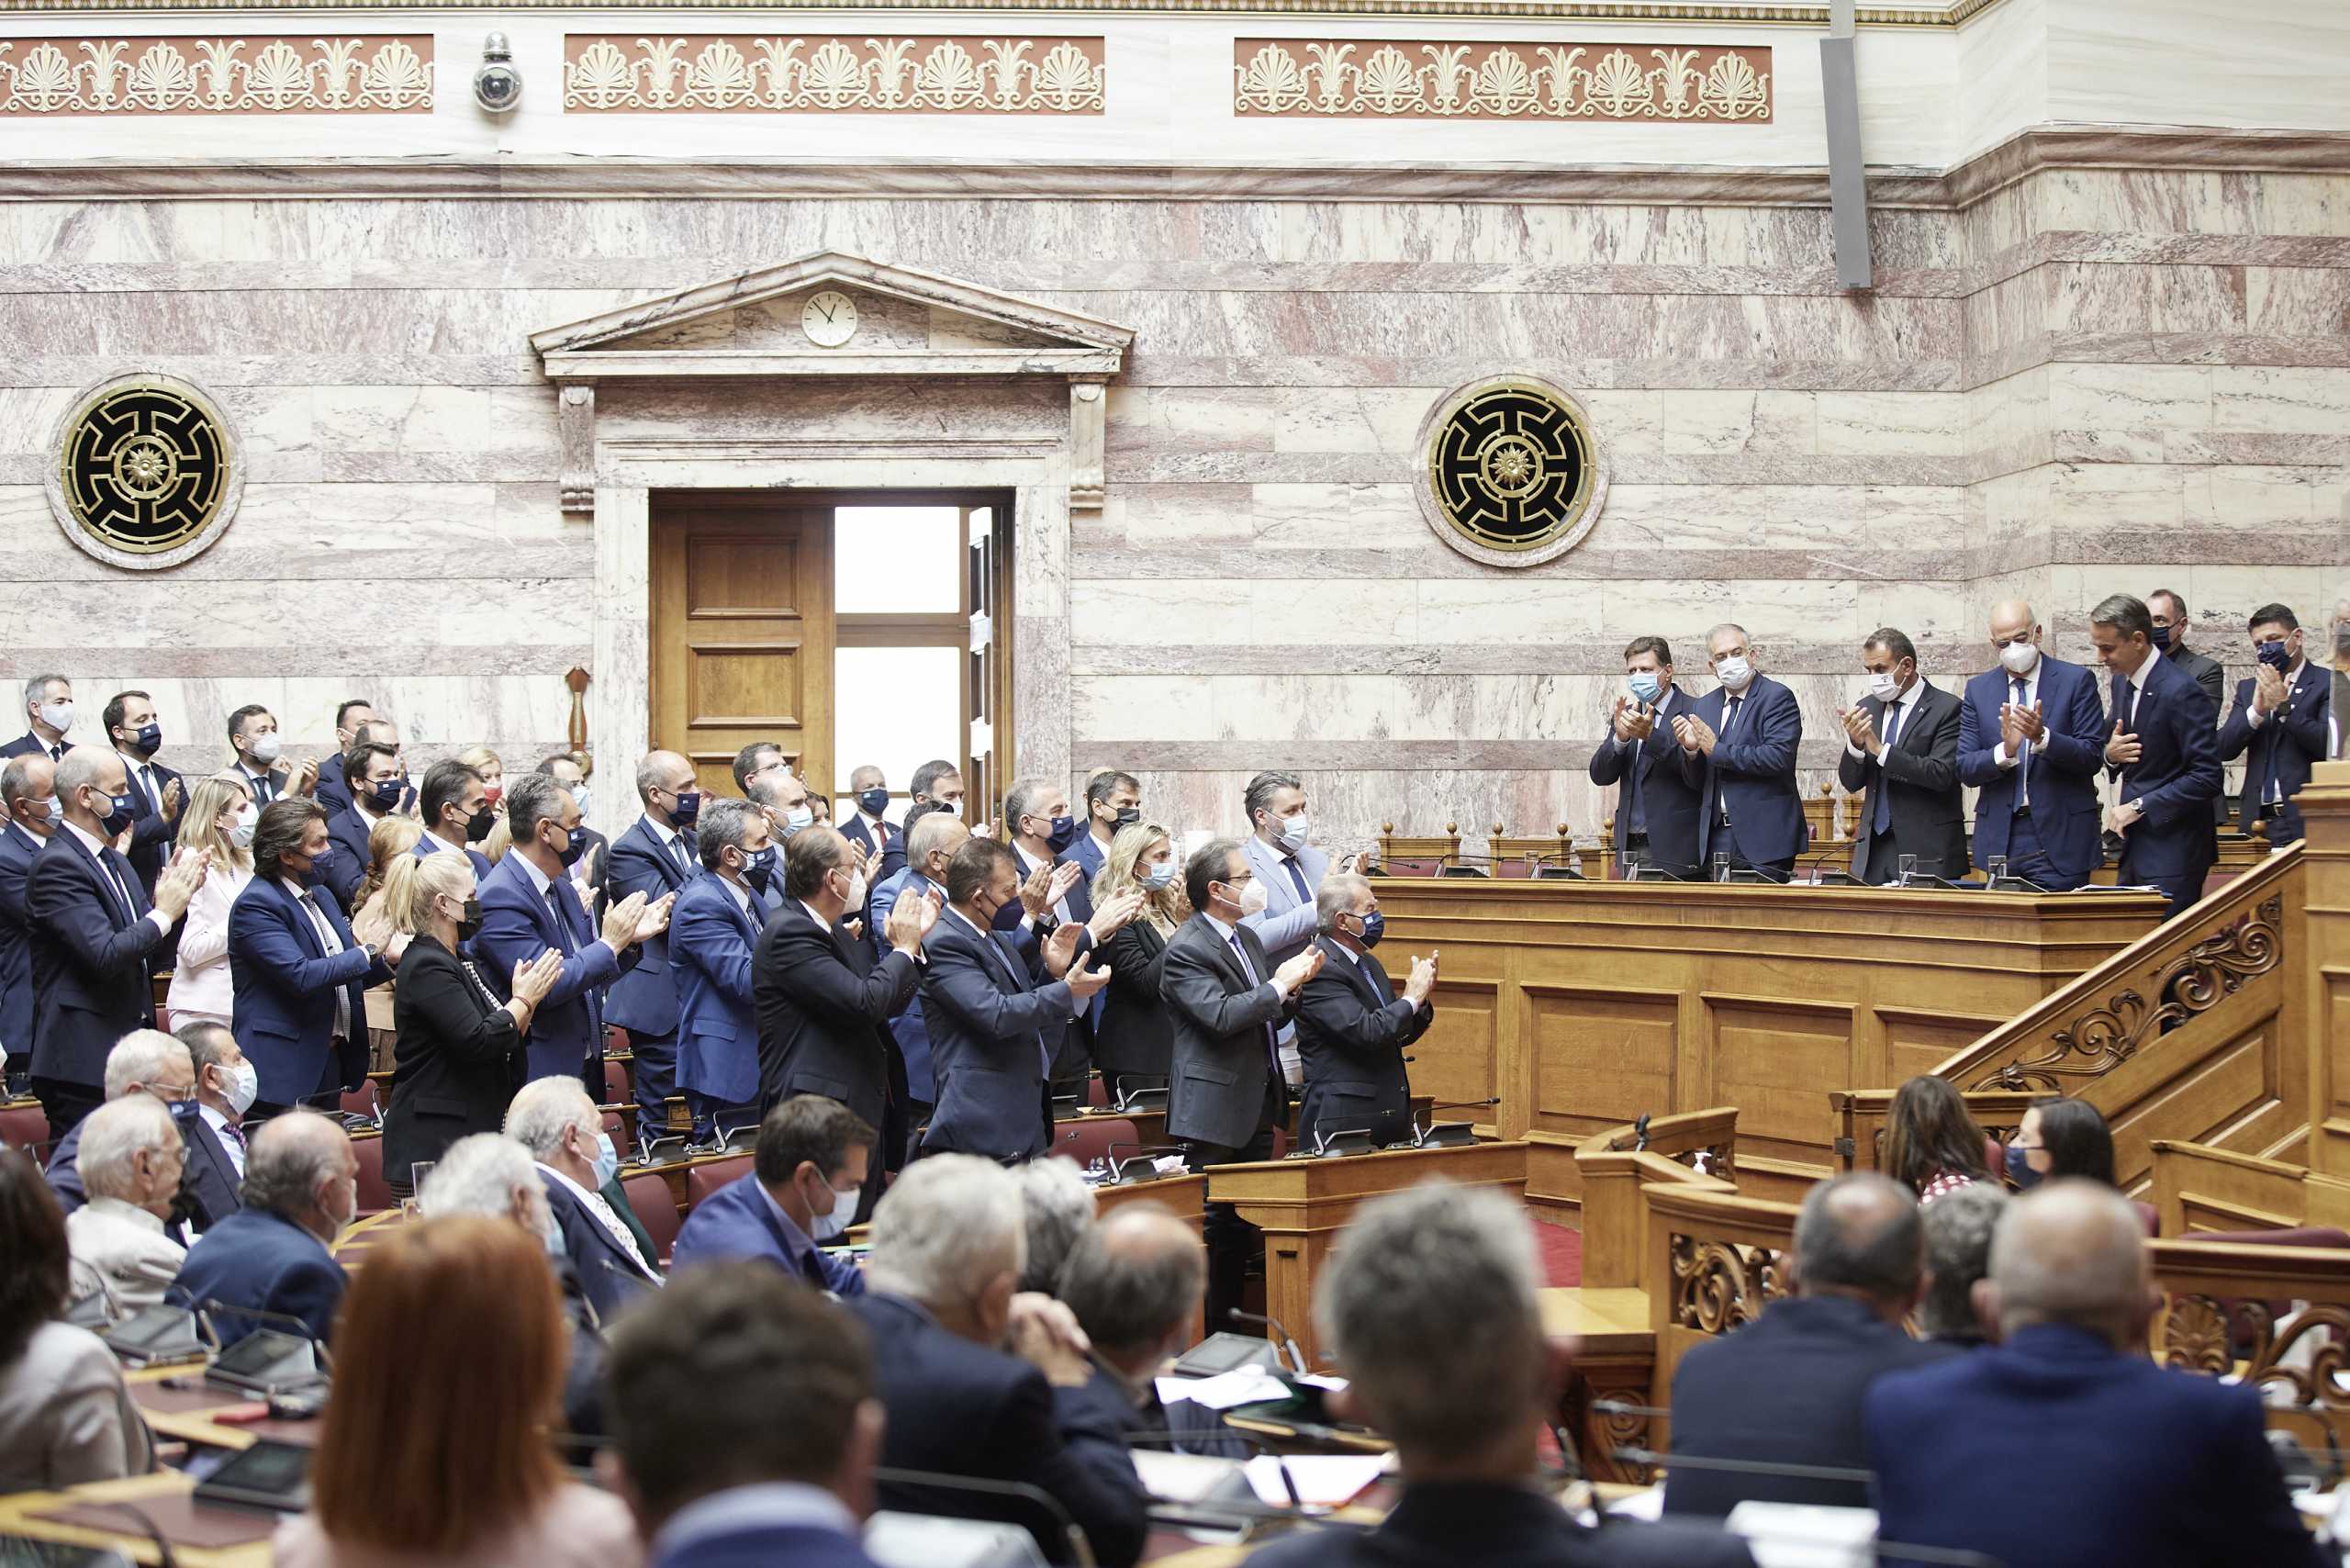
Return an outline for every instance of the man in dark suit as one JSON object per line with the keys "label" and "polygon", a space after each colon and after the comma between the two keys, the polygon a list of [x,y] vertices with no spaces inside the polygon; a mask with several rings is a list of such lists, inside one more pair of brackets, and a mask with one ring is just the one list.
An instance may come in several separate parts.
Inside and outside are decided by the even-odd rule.
{"label": "man in dark suit", "polygon": [[288,795],[308,796],[315,786],[318,766],[316,759],[306,759],[298,765],[282,761],[282,744],[276,719],[267,709],[255,703],[236,709],[228,718],[227,731],[233,756],[230,770],[241,775],[256,804],[263,805]]}
{"label": "man in dark suit", "polygon": [[207,868],[208,857],[199,854],[180,857],[159,876],[151,909],[134,870],[111,842],[134,823],[135,807],[122,757],[109,749],[71,747],[55,768],[53,790],[63,818],[33,861],[25,888],[34,999],[32,1086],[49,1118],[52,1137],[61,1137],[101,1101],[106,1057],[122,1035],[155,1023],[150,957],[179,919]]}
{"label": "man in dark suit", "polygon": [[546,1192],[550,1212],[585,1294],[600,1317],[613,1315],[645,1290],[660,1286],[662,1279],[645,1239],[622,1214],[627,1200],[616,1182],[620,1159],[596,1104],[574,1077],[553,1075],[526,1083],[509,1106],[502,1131],[531,1152]]}
{"label": "man in dark suit", "polygon": [[[243,1189],[244,1205],[207,1231],[188,1252],[170,1294],[176,1304],[198,1308],[208,1300],[301,1319],[310,1338],[327,1342],[348,1279],[328,1247],[356,1217],[358,1165],[349,1137],[336,1121],[298,1109],[271,1120],[252,1137]],[[232,1343],[260,1328],[281,1326],[215,1311],[214,1324],[224,1343]]]}
{"label": "man in dark suit", "polygon": [[603,1092],[603,988],[636,959],[642,941],[666,929],[671,905],[669,897],[649,902],[640,893],[614,901],[606,909],[599,935],[566,871],[587,849],[578,807],[570,793],[548,775],[531,773],[512,780],[504,796],[513,846],[480,885],[477,895],[484,919],[472,948],[486,985],[502,1001],[509,999],[515,968],[552,947],[564,954],[563,975],[533,1012],[528,1067],[532,1079],[558,1074],[574,1077],[595,1097]]}
{"label": "man in dark suit", "polygon": [[[1862,1426],[1862,1402],[1868,1386],[1885,1372],[1926,1363],[1953,1351],[1911,1339],[1900,1325],[1922,1294],[1923,1236],[1918,1204],[1906,1188],[1878,1174],[1862,1171],[1816,1185],[1805,1200],[1794,1233],[1793,1295],[1771,1302],[1751,1324],[1695,1346],[1682,1358],[1673,1383],[1671,1427],[1673,1453],[1701,1459],[1860,1470],[1869,1463]],[[1865,1482],[1750,1473],[1676,1465],[1668,1472],[1664,1505],[1667,1512],[1725,1516],[1745,1499],[1854,1507],[1868,1506]]]}
{"label": "man in dark suit", "polygon": [[1088,889],[1099,874],[1117,831],[1142,822],[1140,785],[1133,775],[1115,768],[1098,770],[1088,778],[1084,792],[1087,812],[1085,829],[1062,858],[1073,858],[1081,868]]}
{"label": "man in dark suit", "polygon": [[[649,1545],[648,1568],[874,1568],[859,1544],[859,1516],[870,1510],[885,1417],[874,1392],[874,1353],[845,1309],[754,1262],[720,1262],[699,1269],[614,1327],[607,1360],[610,1417],[625,1496]],[[712,1443],[722,1446],[724,1463],[711,1463]]]}
{"label": "man in dark suit", "polygon": [[2124,839],[2119,878],[2123,885],[2152,884],[2170,899],[2168,915],[2175,916],[2197,902],[2218,854],[2210,802],[2222,790],[2215,705],[2204,688],[2154,648],[2147,607],[2129,595],[2112,595],[2090,612],[2091,632],[2101,665],[2112,675],[2112,727],[2104,756],[2116,785],[2106,824]]}
{"label": "man in dark suit", "polygon": [[2238,684],[2233,705],[2218,742],[2222,762],[2246,757],[2239,822],[2247,834],[2263,823],[2270,844],[2278,846],[2303,837],[2302,820],[2294,798],[2309,781],[2311,766],[2327,758],[2332,686],[2329,674],[2304,657],[2300,624],[2288,606],[2270,603],[2253,612],[2248,628],[2257,662],[2253,675]]}
{"label": "man in dark suit", "polygon": [[1620,876],[1639,866],[1655,866],[1679,879],[1698,876],[1698,823],[1703,794],[1684,778],[1672,721],[1689,710],[1690,697],[1674,684],[1671,651],[1664,638],[1645,635],[1632,639],[1624,653],[1630,698],[1617,697],[1611,707],[1609,730],[1595,749],[1587,767],[1594,785],[1618,786],[1612,832],[1616,863]]}
{"label": "man in dark suit", "polygon": [[[675,897],[700,874],[694,830],[703,802],[691,762],[676,752],[652,751],[638,764],[635,778],[641,814],[611,845],[605,895],[615,900],[641,892],[648,902]],[[639,961],[612,982],[605,1010],[606,1021],[627,1031],[633,1058],[633,1089],[641,1126],[659,1129],[668,1125],[667,1099],[676,1090],[677,993],[670,970],[669,939],[666,931],[642,943]]]}
{"label": "man in dark suit", "polygon": [[1868,1461],[1876,1473],[1880,1540],[1983,1554],[2011,1568],[2065,1568],[2091,1562],[2162,1568],[2225,1563],[2312,1568],[2340,1556],[2319,1548],[2300,1518],[2266,1436],[2259,1389],[2158,1365],[2145,1354],[2149,1321],[2157,1303],[2139,1216],[2111,1187],[2074,1180],[2050,1182],[2019,1199],[1998,1226],[1978,1299],[2000,1328],[2001,1344],[1881,1379],[1864,1400]]}
{"label": "man in dark suit", "polygon": [[867,879],[877,885],[902,869],[906,857],[903,831],[884,817],[890,798],[882,768],[866,764],[853,770],[849,782],[856,807],[838,827],[845,838],[866,853],[871,865]]}
{"label": "man in dark suit", "polygon": [[[911,814],[903,834],[908,861],[898,874],[881,882],[870,895],[865,921],[865,939],[877,963],[889,953],[885,912],[894,908],[901,892],[934,897],[943,909],[947,866],[971,834],[959,817],[945,811],[919,811]],[[905,1068],[908,1092],[907,1123],[910,1129],[926,1127],[935,1105],[936,1080],[930,1039],[919,989],[890,1024]]]}
{"label": "man in dark suit", "polygon": [[1371,881],[1357,874],[1334,872],[1325,877],[1317,891],[1318,945],[1326,956],[1321,971],[1300,989],[1296,1002],[1297,1043],[1304,1061],[1304,1089],[1297,1123],[1300,1139],[1309,1148],[1338,1131],[1368,1131],[1376,1146],[1411,1137],[1410,1089],[1403,1052],[1424,1034],[1434,1018],[1429,1000],[1437,977],[1436,958],[1415,958],[1400,996],[1371,949],[1383,935],[1383,919]]}
{"label": "man in dark suit", "polygon": [[9,758],[0,769],[0,805],[8,820],[0,823],[0,1046],[17,1071],[28,1069],[34,1047],[35,999],[31,966],[31,935],[27,897],[28,881],[36,857],[59,826],[59,819],[51,815],[55,765],[45,753],[35,751]]}
{"label": "man in dark suit", "polygon": [[0,747],[0,759],[28,755],[42,755],[58,763],[70,745],[64,736],[73,725],[74,711],[72,685],[62,674],[38,674],[27,681],[24,690],[24,711],[28,725],[28,733]]}
{"label": "man in dark suit", "polygon": [[[1017,857],[1024,888],[1040,874],[1067,871],[1050,881],[1051,902],[1040,912],[1009,906],[998,916],[997,930],[1016,931],[1024,946],[1066,924],[1085,924],[1094,914],[1087,879],[1080,863],[1068,853],[1080,835],[1064,788],[1037,778],[1016,780],[1006,793],[1004,820],[1006,835]],[[1091,1071],[1093,1025],[1101,1006],[1097,998],[1052,1037],[1052,1075],[1058,1094],[1069,1094]],[[1079,938],[1080,955],[1093,945],[1090,935]]]}
{"label": "man in dark suit", "polygon": [[[1273,1129],[1288,1119],[1287,1086],[1280,1062],[1277,1026],[1290,1016],[1299,990],[1322,970],[1326,955],[1315,944],[1275,968],[1255,932],[1240,923],[1254,870],[1238,840],[1217,839],[1192,853],[1185,866],[1186,890],[1194,914],[1170,937],[1162,965],[1160,994],[1173,1026],[1167,1136],[1183,1143],[1192,1168],[1270,1159]],[[1256,1232],[1226,1204],[1212,1204],[1203,1226],[1210,1255],[1209,1322],[1222,1323],[1236,1305]]]}
{"label": "man in dark suit", "polygon": [[494,830],[498,808],[488,802],[486,784],[479,771],[453,758],[445,758],[427,769],[419,796],[420,815],[425,830],[412,851],[418,859],[445,850],[461,850],[473,866],[477,881],[487,877],[492,868],[487,855],[478,846]]}
{"label": "man in dark suit", "polygon": [[[2147,596],[2154,647],[2181,671],[2192,678],[2211,700],[2215,716],[2227,709],[2223,665],[2188,645],[2193,625],[2185,600],[2173,590],[2160,588]],[[2214,823],[2224,827],[2232,815],[2223,791],[2213,801]]]}
{"label": "man in dark suit", "polygon": [[[560,751],[541,760],[533,771],[552,778],[571,793],[584,816],[590,812],[590,790],[579,755]],[[585,848],[578,861],[567,870],[575,883],[592,890],[602,890],[607,878],[610,842],[603,834],[583,825],[582,831]]]}
{"label": "man in dark suit", "polygon": [[752,1124],[759,1096],[758,1036],[754,981],[755,950],[769,913],[762,894],[783,878],[766,814],[747,801],[720,799],[704,805],[693,836],[702,874],[688,882],[673,907],[669,934],[670,972],[677,996],[677,1078],[693,1126],[693,1141],[697,1146],[716,1142],[723,1115],[728,1131]]}
{"label": "man in dark suit", "polygon": [[184,1185],[192,1221],[200,1231],[207,1231],[241,1205],[241,1192],[248,1158],[244,1118],[258,1096],[258,1070],[247,1060],[229,1027],[209,1020],[180,1025],[173,1033],[189,1051],[194,1075],[195,1094],[173,1107],[185,1141],[188,1170]]}
{"label": "man in dark suit", "polygon": [[784,1099],[769,1111],[760,1126],[752,1171],[696,1204],[678,1234],[673,1249],[673,1269],[681,1270],[716,1258],[760,1258],[814,1289],[829,1291],[845,1299],[864,1294],[867,1282],[856,1265],[817,1249],[846,1231],[866,1187],[880,1184],[870,1165],[877,1132],[838,1102],[814,1094]]}
{"label": "man in dark suit", "polygon": [[[353,799],[343,763],[353,745],[371,738],[367,727],[375,720],[371,701],[364,699],[346,699],[338,704],[334,723],[334,755],[321,761],[312,795],[333,817],[350,809]],[[397,749],[396,734],[386,742]]]}
{"label": "man in dark suit", "polygon": [[1989,871],[1992,859],[2005,859],[2009,873],[2049,891],[2073,890],[2086,884],[2101,861],[2097,780],[2104,763],[2105,711],[2092,671],[2042,653],[2041,628],[2028,601],[2009,599],[1991,609],[1989,636],[2000,666],[1970,679],[1962,709],[1958,764],[1959,782],[1978,789],[1971,846],[1974,865]]}
{"label": "man in dark suit", "polygon": [[[1182,1433],[1181,1452],[1248,1454],[1225,1436],[1221,1416],[1188,1399],[1164,1406],[1158,1397],[1155,1380],[1169,1361],[1189,1348],[1194,1317],[1202,1309],[1206,1265],[1200,1236],[1169,1210],[1147,1200],[1124,1204],[1076,1236],[1050,1292],[1070,1310],[1090,1343],[1091,1376],[1075,1395],[1090,1407],[1100,1426],[1133,1439]],[[1077,1451],[1080,1463],[1100,1460],[1110,1467],[1107,1481],[1119,1485],[1131,1462],[1125,1455],[1088,1445]]]}
{"label": "man in dark suit", "polygon": [[359,741],[334,765],[345,779],[356,784],[357,793],[339,812],[328,807],[323,798],[319,800],[321,810],[330,810],[329,833],[336,850],[322,871],[325,880],[346,913],[356,913],[355,897],[372,866],[370,837],[376,823],[396,811],[408,788],[397,748],[376,740]]}
{"label": "man in dark suit", "polygon": [[1723,623],[1708,633],[1708,663],[1721,685],[1673,722],[1683,781],[1701,795],[1697,843],[1701,868],[1708,871],[1715,858],[1726,857],[1730,869],[1759,868],[1783,881],[1791,874],[1796,857],[1808,845],[1808,831],[1795,776],[1803,726],[1796,700],[1789,689],[1759,674],[1748,634],[1735,623]]}
{"label": "man in dark suit", "polygon": [[[111,698],[101,713],[110,745],[124,759],[128,784],[138,800],[131,843],[125,852],[150,897],[172,846],[180,808],[185,802],[185,786],[178,773],[151,760],[162,745],[162,731],[151,698],[144,691],[126,690]],[[159,958],[159,968],[169,966],[168,957]]]}
{"label": "man in dark suit", "polygon": [[1402,1491],[1387,1518],[1367,1532],[1300,1530],[1283,1535],[1246,1560],[1259,1568],[1751,1568],[1748,1551],[1737,1538],[1691,1523],[1581,1525],[1539,1484],[1540,1439],[1556,1415],[1567,1369],[1566,1348],[1549,1339],[1538,1294],[1539,1270],[1524,1208],[1500,1193],[1433,1182],[1362,1204],[1316,1284],[1315,1311],[1350,1381],[1338,1405],[1393,1440]]}
{"label": "man in dark suit", "polygon": [[[926,1159],[909,1167],[879,1204],[872,1227],[867,1294],[848,1304],[872,1337],[880,1397],[888,1411],[884,1466],[1031,1484],[1049,1495],[1085,1536],[1103,1568],[1126,1568],[1137,1560],[1147,1534],[1146,1498],[1117,1426],[1082,1395],[1091,1370],[1068,1308],[1043,1296],[1016,1293],[1025,1249],[1021,1199],[1012,1176],[983,1159],[948,1155]],[[1008,1519],[1028,1526],[1050,1561],[1070,1561],[1069,1542],[1033,1505],[940,1489],[885,1484],[883,1506],[961,1517]]]}
{"label": "man in dark suit", "polygon": [[1915,856],[1920,874],[1953,879],[1963,875],[1967,864],[1963,792],[1957,778],[1962,702],[1921,678],[1912,640],[1897,628],[1886,627],[1869,634],[1861,654],[1872,691],[1851,709],[1838,711],[1847,736],[1839,768],[1840,782],[1848,792],[1868,791],[1850,865],[1853,878],[1879,886],[1895,880],[1900,857]]}
{"label": "man in dark suit", "polygon": [[[149,1094],[177,1114],[181,1106],[192,1103],[196,1081],[189,1049],[174,1036],[147,1027],[129,1032],[108,1053],[105,1065],[104,1096],[108,1103],[137,1093]],[[70,1215],[89,1202],[78,1161],[85,1119],[54,1141],[42,1173],[62,1211]]]}
{"label": "man in dark suit", "polygon": [[331,1105],[336,1096],[364,1081],[369,1062],[364,991],[390,980],[408,937],[395,934],[382,949],[357,940],[332,896],[321,897],[319,868],[330,844],[323,809],[306,797],[292,797],[262,808],[252,846],[254,874],[229,912],[228,948],[234,988],[233,1027],[240,1044],[259,1072],[259,1116],[264,1120],[300,1102]]}
{"label": "man in dark suit", "polygon": [[1066,1025],[1108,981],[1109,970],[1091,967],[1079,945],[1085,926],[1069,921],[1024,953],[1013,935],[1001,929],[1000,912],[1017,903],[1020,885],[1013,851],[993,839],[971,837],[949,860],[946,911],[929,935],[921,984],[939,1093],[923,1149],[962,1151],[1009,1162],[1038,1154],[1050,1145],[1050,1066],[1053,1047]]}
{"label": "man in dark suit", "polygon": [[917,981],[917,958],[932,958],[939,902],[916,897],[890,908],[883,925],[889,951],[878,959],[840,927],[860,892],[845,840],[834,830],[811,826],[796,834],[785,846],[784,903],[769,919],[754,955],[752,984],[757,1025],[760,1104],[764,1110],[787,1097],[811,1093],[836,1101],[879,1132],[883,1168],[895,1168],[905,1143],[906,1078],[888,1022],[912,997]]}

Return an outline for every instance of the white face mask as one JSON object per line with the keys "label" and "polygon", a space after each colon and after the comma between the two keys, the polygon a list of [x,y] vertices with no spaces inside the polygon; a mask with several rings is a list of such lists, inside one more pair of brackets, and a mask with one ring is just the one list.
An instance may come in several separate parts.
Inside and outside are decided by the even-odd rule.
{"label": "white face mask", "polygon": [[1264,884],[1259,880],[1252,878],[1244,890],[1239,902],[1239,908],[1244,917],[1260,913],[1267,907],[1268,896]]}
{"label": "white face mask", "polygon": [[45,808],[45,825],[52,830],[62,821],[62,810],[61,799],[53,794],[43,799],[42,803]]}
{"label": "white face mask", "polygon": [[1752,679],[1753,668],[1749,659],[1743,656],[1730,656],[1718,661],[1715,672],[1721,684],[1732,692],[1742,692]]}
{"label": "white face mask", "polygon": [[1147,864],[1144,868],[1143,886],[1148,890],[1157,890],[1171,885],[1177,875],[1178,868],[1171,857],[1166,860]]}
{"label": "white face mask", "polygon": [[258,1097],[258,1069],[248,1059],[228,1070],[229,1081],[219,1092],[234,1116],[241,1118]]}
{"label": "white face mask", "polygon": [[1899,694],[1901,688],[1897,675],[1891,672],[1870,672],[1870,693],[1882,701],[1890,702]]}
{"label": "white face mask", "polygon": [[270,732],[250,739],[248,747],[251,756],[264,768],[276,761],[281,754],[281,742],[275,732]]}
{"label": "white face mask", "polygon": [[813,824],[814,817],[812,809],[804,805],[788,810],[780,827],[782,834],[788,838]]}
{"label": "white face mask", "polygon": [[852,874],[845,900],[845,908],[851,912],[862,911],[866,902],[868,890],[865,874],[860,871]]}
{"label": "white face mask", "polygon": [[2039,657],[2039,651],[2035,644],[2026,643],[2009,643],[2000,648],[2000,663],[2012,674],[2019,677],[2028,676],[2035,666]]}
{"label": "white face mask", "polygon": [[584,783],[570,790],[584,820],[589,813],[591,809],[588,787]]}
{"label": "white face mask", "polygon": [[229,842],[235,848],[250,848],[257,827],[258,807],[249,801],[241,807],[229,834]]}
{"label": "white face mask", "polygon": [[834,1238],[845,1233],[848,1228],[861,1197],[861,1184],[845,1189],[831,1189],[834,1198],[834,1208],[830,1214],[815,1215],[813,1239],[821,1243]]}
{"label": "white face mask", "polygon": [[39,706],[39,714],[43,722],[62,733],[71,730],[74,717],[74,705],[71,700],[43,701]]}
{"label": "white face mask", "polygon": [[1279,821],[1278,833],[1282,845],[1293,852],[1306,846],[1309,831],[1308,817],[1302,812]]}

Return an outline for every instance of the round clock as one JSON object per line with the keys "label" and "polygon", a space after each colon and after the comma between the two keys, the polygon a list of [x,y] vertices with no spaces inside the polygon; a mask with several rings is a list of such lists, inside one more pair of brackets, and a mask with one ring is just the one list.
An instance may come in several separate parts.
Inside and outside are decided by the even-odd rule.
{"label": "round clock", "polygon": [[808,338],[819,347],[832,348],[843,345],[854,335],[859,322],[855,300],[843,292],[827,289],[811,296],[802,309],[802,328]]}

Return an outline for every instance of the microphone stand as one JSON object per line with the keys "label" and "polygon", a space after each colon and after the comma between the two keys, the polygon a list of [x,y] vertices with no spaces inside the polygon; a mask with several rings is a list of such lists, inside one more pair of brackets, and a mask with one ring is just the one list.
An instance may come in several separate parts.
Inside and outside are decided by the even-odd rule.
{"label": "microphone stand", "polygon": [[1279,1345],[1286,1351],[1293,1374],[1300,1376],[1307,1375],[1308,1364],[1298,1344],[1281,1322],[1270,1316],[1248,1313],[1237,1307],[1228,1309],[1228,1320],[1271,1329],[1280,1336]]}

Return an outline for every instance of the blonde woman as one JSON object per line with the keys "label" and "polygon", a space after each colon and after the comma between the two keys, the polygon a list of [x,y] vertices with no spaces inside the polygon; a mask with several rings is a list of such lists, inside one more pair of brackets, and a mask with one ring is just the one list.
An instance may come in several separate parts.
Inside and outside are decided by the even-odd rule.
{"label": "blonde woman", "polygon": [[512,841],[510,823],[506,814],[500,811],[487,837],[478,847],[493,866],[499,862],[511,848]]}
{"label": "blonde woman", "polygon": [[380,946],[394,933],[413,934],[401,921],[400,913],[407,908],[408,875],[418,862],[413,852],[423,833],[422,824],[413,818],[391,816],[379,819],[369,833],[367,870],[356,891],[352,923],[354,935],[362,941]]}
{"label": "blonde woman", "polygon": [[[476,745],[458,753],[455,760],[473,769],[482,777],[485,791],[485,803],[493,808],[498,805],[502,798],[503,766],[498,755],[486,745]],[[503,813],[499,812],[499,820],[503,822]]]}
{"label": "blonde woman", "polygon": [[1096,908],[1122,892],[1137,891],[1144,899],[1139,915],[1108,939],[1103,959],[1113,975],[1095,1044],[1094,1061],[1113,1093],[1167,1084],[1171,1053],[1171,1029],[1159,997],[1160,970],[1169,939],[1191,913],[1181,884],[1181,867],[1168,828],[1138,823],[1116,833],[1091,889]]}
{"label": "blonde woman", "polygon": [[232,906],[253,875],[250,846],[259,812],[243,777],[230,772],[205,778],[193,784],[178,824],[179,847],[209,852],[211,869],[189,902],[180,932],[176,965],[167,991],[166,1007],[172,1027],[200,1020],[232,1025],[233,987],[228,954],[228,925]]}

